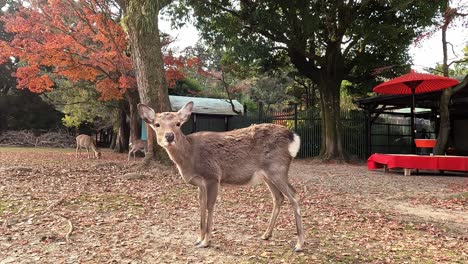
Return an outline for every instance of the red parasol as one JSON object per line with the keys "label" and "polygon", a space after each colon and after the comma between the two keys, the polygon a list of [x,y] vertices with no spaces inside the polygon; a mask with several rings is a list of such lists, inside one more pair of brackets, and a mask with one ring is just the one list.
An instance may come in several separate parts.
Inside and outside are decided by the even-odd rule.
{"label": "red parasol", "polygon": [[406,74],[383,83],[373,88],[373,91],[377,93],[397,95],[400,94],[411,94],[412,96],[411,118],[412,138],[412,142],[414,142],[415,135],[414,120],[415,94],[425,93],[432,92],[440,90],[451,87],[458,84],[458,81],[455,79],[436,75],[419,73],[414,72],[412,69],[409,74]]}
{"label": "red parasol", "polygon": [[373,88],[374,92],[385,94],[390,94],[394,95],[399,94],[415,94],[431,92],[441,90],[458,84],[458,81],[455,79],[436,75],[419,73],[415,73],[413,69],[409,74],[406,74],[383,83]]}

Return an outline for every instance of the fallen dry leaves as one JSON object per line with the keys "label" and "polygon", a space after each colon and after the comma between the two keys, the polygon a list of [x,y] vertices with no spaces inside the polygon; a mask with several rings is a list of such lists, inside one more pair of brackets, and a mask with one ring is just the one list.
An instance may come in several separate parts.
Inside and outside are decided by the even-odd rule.
{"label": "fallen dry leaves", "polygon": [[73,150],[10,148],[0,148],[0,263],[206,263],[464,263],[468,261],[466,201],[468,188],[466,176],[440,176],[428,175],[405,177],[400,173],[369,172],[364,165],[324,164],[315,160],[298,160],[293,163],[290,173],[292,183],[300,193],[303,218],[306,234],[305,251],[297,254],[290,251],[296,240],[293,213],[287,201],[283,206],[272,239],[265,242],[259,238],[266,229],[272,206],[270,195],[265,186],[222,188],[215,212],[212,248],[198,249],[193,246],[198,232],[199,214],[196,188],[184,183],[174,168],[159,166],[147,171],[137,171],[138,161],[127,162],[125,154],[105,152],[101,160],[81,158],[75,159]]}

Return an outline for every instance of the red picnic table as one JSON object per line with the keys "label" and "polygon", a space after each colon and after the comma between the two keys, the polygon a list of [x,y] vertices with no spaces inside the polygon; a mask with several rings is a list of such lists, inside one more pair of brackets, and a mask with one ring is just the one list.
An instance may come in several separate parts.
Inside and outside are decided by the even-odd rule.
{"label": "red picnic table", "polygon": [[454,156],[436,155],[432,156],[405,154],[379,154],[377,153],[370,156],[367,161],[368,170],[373,170],[379,168],[389,169],[396,168],[400,168],[404,169],[405,176],[411,175],[411,169],[450,171],[468,171],[468,157],[462,156]]}

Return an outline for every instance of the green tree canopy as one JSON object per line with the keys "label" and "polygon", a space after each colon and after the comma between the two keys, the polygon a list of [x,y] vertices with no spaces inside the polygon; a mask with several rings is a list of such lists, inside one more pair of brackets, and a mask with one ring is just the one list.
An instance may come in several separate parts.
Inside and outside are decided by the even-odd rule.
{"label": "green tree canopy", "polygon": [[[386,66],[403,65],[409,63],[408,48],[415,37],[427,26],[433,23],[433,19],[442,4],[440,1],[406,0],[376,1],[333,0],[305,1],[300,0],[282,1],[253,1],[249,0],[233,1],[220,0],[216,1],[185,0],[194,8],[197,26],[203,38],[214,46],[221,47],[241,65],[267,70],[282,65],[286,62],[292,64],[300,74],[310,79],[319,86],[323,125],[322,154],[324,158],[345,158],[341,140],[339,116],[340,110],[340,87],[343,79],[357,84],[374,79],[373,69]],[[405,69],[401,67],[394,67],[384,73],[389,76]]]}
{"label": "green tree canopy", "polygon": [[[92,83],[83,82],[73,83],[64,79],[59,79],[55,80],[56,88],[52,91],[41,95],[45,101],[51,104],[58,110],[64,114],[62,121],[65,126],[78,128],[81,124],[85,123],[94,124],[98,128],[118,126],[114,123],[118,118],[119,100],[109,101],[103,101],[98,99],[99,95]],[[120,104],[124,103],[120,100]]]}

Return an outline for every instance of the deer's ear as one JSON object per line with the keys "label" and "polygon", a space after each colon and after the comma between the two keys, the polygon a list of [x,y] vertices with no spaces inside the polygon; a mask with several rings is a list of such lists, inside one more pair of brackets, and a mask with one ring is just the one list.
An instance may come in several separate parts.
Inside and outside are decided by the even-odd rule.
{"label": "deer's ear", "polygon": [[185,122],[189,120],[190,116],[192,113],[193,106],[193,102],[191,101],[190,101],[182,108],[177,112],[179,117],[181,118],[182,122]]}
{"label": "deer's ear", "polygon": [[138,104],[137,108],[140,116],[145,122],[149,124],[153,124],[154,120],[155,120],[156,114],[154,110],[148,106],[144,104]]}

